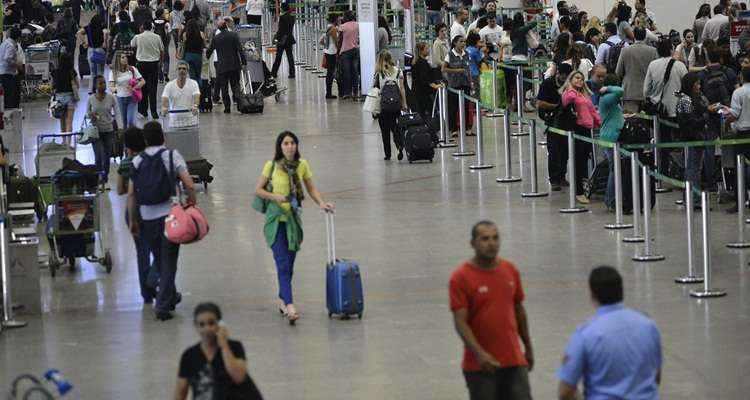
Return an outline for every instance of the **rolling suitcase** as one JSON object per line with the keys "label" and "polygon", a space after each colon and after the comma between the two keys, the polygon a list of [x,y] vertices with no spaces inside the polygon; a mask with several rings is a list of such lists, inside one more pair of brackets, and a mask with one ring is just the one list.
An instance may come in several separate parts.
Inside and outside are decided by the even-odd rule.
{"label": "rolling suitcase", "polygon": [[[250,80],[245,78],[247,71],[243,71],[241,74],[241,84],[243,93],[237,96],[237,107],[239,112],[243,114],[258,113],[263,113],[264,105],[264,99],[262,93],[254,91]],[[248,94],[248,87],[250,92]]]}
{"label": "rolling suitcase", "polygon": [[208,190],[207,189],[208,184],[212,182],[214,178],[209,174],[214,165],[203,158],[186,162],[188,171],[194,182],[203,184],[204,190]]}
{"label": "rolling suitcase", "polygon": [[327,241],[327,251],[328,259],[326,265],[326,281],[327,303],[329,318],[333,315],[340,315],[343,319],[347,319],[352,315],[356,315],[360,320],[363,314],[364,306],[363,290],[359,265],[352,260],[336,259],[335,246],[335,231],[333,213],[325,213]]}
{"label": "rolling suitcase", "polygon": [[202,113],[208,113],[212,112],[213,107],[212,96],[212,85],[210,80],[206,79],[202,80],[202,84],[200,90],[201,94],[200,96],[199,111]]}
{"label": "rolling suitcase", "polygon": [[420,126],[414,126],[406,129],[403,136],[403,144],[409,163],[413,163],[414,161],[427,160],[432,162],[435,154],[433,136],[432,130],[425,125]]}

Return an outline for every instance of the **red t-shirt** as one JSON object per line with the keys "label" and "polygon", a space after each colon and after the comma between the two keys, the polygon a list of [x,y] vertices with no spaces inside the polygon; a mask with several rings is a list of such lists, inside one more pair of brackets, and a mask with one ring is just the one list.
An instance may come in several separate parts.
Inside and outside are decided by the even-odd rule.
{"label": "red t-shirt", "polygon": [[[504,367],[527,365],[519,340],[515,309],[515,304],[523,301],[524,295],[519,273],[512,263],[501,259],[497,268],[484,270],[467,261],[453,272],[449,286],[451,310],[468,309],[468,323],[480,345]],[[470,348],[465,348],[462,368],[466,371],[477,371],[482,370]]]}

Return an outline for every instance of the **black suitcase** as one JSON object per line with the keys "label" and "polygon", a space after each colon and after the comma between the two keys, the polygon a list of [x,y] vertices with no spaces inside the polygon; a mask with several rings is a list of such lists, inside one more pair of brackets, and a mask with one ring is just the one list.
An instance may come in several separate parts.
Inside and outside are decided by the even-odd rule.
{"label": "black suitcase", "polygon": [[201,113],[205,113],[212,112],[213,107],[212,94],[212,85],[210,80],[202,80],[202,84],[200,89],[201,95],[200,94],[199,110]]}
{"label": "black suitcase", "polygon": [[90,66],[88,60],[87,53],[87,49],[84,48],[82,44],[79,47],[78,68],[78,72],[80,77],[86,76],[91,74]]}
{"label": "black suitcase", "polygon": [[426,160],[432,162],[435,154],[434,145],[435,147],[430,129],[423,125],[424,126],[414,126],[405,130],[403,138],[404,150],[406,151],[407,159],[410,163],[415,161]]}
{"label": "black suitcase", "polygon": [[39,194],[38,185],[30,178],[23,176],[11,176],[7,194],[8,200],[8,204],[17,203],[34,203],[36,209],[39,204]]}
{"label": "black suitcase", "polygon": [[[243,114],[259,113],[263,113],[264,107],[264,99],[263,94],[254,90],[251,80],[249,78],[249,74],[246,70],[241,73],[241,84],[243,93],[237,96],[237,107],[239,112]],[[249,87],[249,93],[247,92]]]}
{"label": "black suitcase", "polygon": [[211,169],[213,168],[213,164],[202,158],[197,160],[187,161],[188,174],[189,173],[193,179],[194,183],[202,183],[205,189],[207,190],[208,184],[212,182],[213,178],[210,174]]}

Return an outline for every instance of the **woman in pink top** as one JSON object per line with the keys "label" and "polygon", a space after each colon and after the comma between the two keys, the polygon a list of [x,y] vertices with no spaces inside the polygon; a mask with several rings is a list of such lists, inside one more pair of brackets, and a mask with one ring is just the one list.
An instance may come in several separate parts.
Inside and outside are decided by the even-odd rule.
{"label": "woman in pink top", "polygon": [[[579,71],[575,71],[568,78],[561,90],[562,96],[562,106],[566,107],[572,103],[577,116],[574,133],[582,136],[591,137],[591,131],[601,125],[601,118],[596,108],[591,101],[591,92],[586,84],[584,75]],[[584,204],[590,203],[588,199],[584,194],[583,183],[587,176],[587,164],[592,148],[590,144],[580,140],[575,140],[575,158],[576,200]]]}
{"label": "woman in pink top", "polygon": [[340,32],[339,37],[340,44],[339,65],[341,65],[342,79],[339,88],[340,92],[339,95],[342,99],[351,98],[356,84],[356,73],[355,62],[358,58],[358,47],[359,37],[358,24],[354,15],[351,11],[344,12],[344,22],[339,29]]}

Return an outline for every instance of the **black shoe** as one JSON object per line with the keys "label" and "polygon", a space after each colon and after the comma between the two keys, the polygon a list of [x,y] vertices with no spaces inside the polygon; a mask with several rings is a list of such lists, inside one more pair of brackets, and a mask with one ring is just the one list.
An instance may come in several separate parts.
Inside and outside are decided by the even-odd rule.
{"label": "black shoe", "polygon": [[384,161],[389,161],[391,160],[391,156],[385,156],[384,159]]}
{"label": "black shoe", "polygon": [[181,303],[182,297],[182,296],[180,292],[177,292],[174,300],[172,303],[171,308],[170,306],[171,311],[174,311],[179,303]]}
{"label": "black shoe", "polygon": [[566,180],[564,178],[561,182],[561,186],[565,187],[569,187],[570,185],[570,183]]}
{"label": "black shoe", "polygon": [[398,151],[397,158],[399,161],[403,160],[403,149],[399,149]]}
{"label": "black shoe", "polygon": [[226,114],[230,114],[231,113],[231,109],[227,109],[225,108],[223,112]]}
{"label": "black shoe", "polygon": [[551,190],[555,192],[558,192],[562,190],[562,187],[560,185],[556,184],[552,184],[551,186]]}
{"label": "black shoe", "polygon": [[295,76],[293,75],[289,76],[288,75],[288,79],[295,79]]}
{"label": "black shoe", "polygon": [[[738,212],[738,208],[735,204],[735,206],[725,210],[726,213],[729,214],[735,214]],[[696,205],[696,208],[699,209],[700,209],[700,206]]]}
{"label": "black shoe", "polygon": [[143,299],[144,303],[145,304],[153,304],[154,300],[154,298],[145,298]]}
{"label": "black shoe", "polygon": [[337,99],[338,97],[334,95],[326,95],[325,98],[328,99]]}
{"label": "black shoe", "polygon": [[163,322],[174,318],[174,315],[170,312],[157,311],[155,314],[155,318],[158,320]]}

